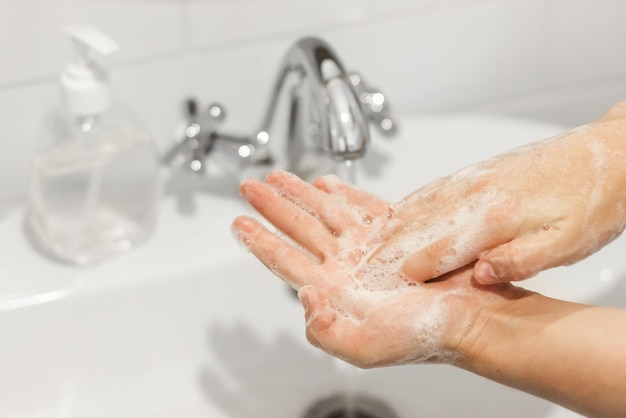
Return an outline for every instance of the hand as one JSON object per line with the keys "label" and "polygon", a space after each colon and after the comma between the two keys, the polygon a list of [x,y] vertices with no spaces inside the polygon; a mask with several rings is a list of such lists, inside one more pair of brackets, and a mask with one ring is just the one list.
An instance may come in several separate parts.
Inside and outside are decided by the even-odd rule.
{"label": "hand", "polygon": [[486,284],[525,279],[545,269],[574,263],[595,252],[622,233],[626,223],[626,104],[616,106],[602,119],[561,136],[528,146],[465,169],[416,191],[397,205],[394,217],[381,234],[387,241],[376,256],[384,262],[394,252],[412,253],[402,268],[410,281],[423,282],[476,261],[473,275],[479,283]]}
{"label": "hand", "polygon": [[483,288],[471,281],[471,268],[462,269],[432,282],[417,285],[410,283],[402,272],[405,255],[397,253],[382,264],[379,259],[372,263],[370,258],[385,241],[380,232],[390,219],[390,204],[363,192],[352,188],[332,177],[324,177],[311,185],[288,173],[278,172],[269,175],[265,183],[249,179],[241,184],[241,195],[288,237],[272,233],[252,218],[240,217],[233,222],[234,235],[243,243],[269,268],[299,291],[299,296],[305,308],[307,337],[311,343],[340,358],[362,367],[421,362],[457,363],[462,355],[467,333],[491,307],[503,304],[527,293],[506,285]]}

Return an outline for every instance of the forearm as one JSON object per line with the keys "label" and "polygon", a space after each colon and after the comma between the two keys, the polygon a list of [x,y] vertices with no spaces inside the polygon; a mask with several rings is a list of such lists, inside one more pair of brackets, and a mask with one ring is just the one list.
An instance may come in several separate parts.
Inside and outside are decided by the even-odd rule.
{"label": "forearm", "polygon": [[626,417],[626,311],[614,309],[575,304],[552,299],[536,294],[531,294],[512,303],[500,310],[484,316],[467,338],[472,343],[466,350],[461,366],[487,378],[539,396],[581,413],[596,417]]}

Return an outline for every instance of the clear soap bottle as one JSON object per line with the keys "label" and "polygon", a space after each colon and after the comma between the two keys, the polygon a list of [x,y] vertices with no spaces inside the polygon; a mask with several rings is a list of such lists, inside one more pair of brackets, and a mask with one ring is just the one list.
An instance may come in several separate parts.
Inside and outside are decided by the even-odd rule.
{"label": "clear soap bottle", "polygon": [[45,124],[43,141],[46,145],[34,155],[29,194],[29,206],[26,221],[28,235],[38,249],[55,259],[77,265],[92,264],[129,250],[147,239],[155,226],[158,212],[161,190],[159,159],[155,146],[149,134],[138,123],[130,111],[119,104],[112,103],[108,78],[93,56],[94,52],[104,56],[116,51],[117,45],[101,32],[89,25],[70,25],[64,30],[72,39],[76,48],[76,57],[61,74],[60,81],[65,107],[52,113]]}

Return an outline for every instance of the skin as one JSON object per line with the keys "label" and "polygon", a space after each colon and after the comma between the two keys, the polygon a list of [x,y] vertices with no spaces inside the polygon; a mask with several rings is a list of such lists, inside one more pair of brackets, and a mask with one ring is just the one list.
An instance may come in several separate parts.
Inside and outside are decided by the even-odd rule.
{"label": "skin", "polygon": [[[397,205],[396,221],[387,228],[389,243],[405,240],[416,224],[423,230],[452,218],[472,201],[483,202],[488,195],[492,200],[486,213],[476,213],[467,221],[478,228],[452,228],[407,258],[403,271],[414,281],[422,282],[454,270],[475,261],[474,276],[479,283],[488,284],[526,279],[545,269],[577,262],[598,250],[618,236],[626,225],[626,143],[626,102],[616,105],[600,119],[556,138],[534,144],[492,159],[439,180],[416,191]],[[450,251],[456,251],[455,260],[443,262]]]}
{"label": "skin", "polygon": [[[626,355],[626,334],[615,330],[626,329],[626,311],[577,304],[555,300],[508,284],[480,285],[473,278],[472,264],[424,284],[411,285],[408,281],[391,279],[389,288],[372,290],[361,286],[375,261],[361,252],[353,257],[351,249],[368,240],[374,250],[386,242],[380,232],[389,218],[389,204],[330,178],[320,179],[312,186],[287,173],[272,173],[265,183],[247,179],[241,186],[241,194],[283,233],[278,236],[251,217],[238,217],[233,224],[234,235],[269,268],[298,290],[305,312],[306,336],[312,344],[337,357],[363,368],[400,364],[445,363],[460,367],[499,382],[534,394],[591,417],[626,417]],[[365,222],[362,214],[367,214],[373,220]]]}
{"label": "skin", "polygon": [[[328,176],[311,185],[285,172],[272,173],[264,183],[249,179],[241,184],[241,195],[282,233],[277,235],[250,217],[238,217],[233,224],[234,235],[270,269],[298,290],[305,312],[307,338],[314,346],[360,367],[430,362],[451,364],[552,401],[591,417],[626,417],[626,332],[626,311],[557,301],[504,282],[523,279],[545,268],[576,262],[603,246],[624,230],[626,177],[623,147],[619,132],[626,132],[626,107],[617,104],[604,118],[564,135],[491,160],[422,188],[394,206]],[[409,244],[422,239],[415,252]]]}
{"label": "skin", "polygon": [[[471,319],[486,305],[498,306],[501,301],[523,297],[527,292],[505,284],[487,288],[472,281],[470,267],[435,281],[413,287],[403,280],[389,278],[389,288],[370,289],[362,286],[372,265],[366,253],[350,251],[369,241],[374,249],[383,243],[379,231],[389,217],[390,204],[329,177],[319,179],[313,186],[284,171],[268,175],[265,183],[250,179],[241,184],[241,195],[293,242],[286,240],[250,217],[238,217],[233,224],[234,235],[245,245],[270,269],[296,289],[306,312],[307,336],[310,342],[337,357],[364,368],[418,362],[455,362],[459,344],[471,325]],[[445,314],[431,322],[433,308],[441,312],[443,306]],[[467,308],[471,306],[474,314],[467,316]],[[373,220],[365,223],[362,214]]]}
{"label": "skin", "polygon": [[498,311],[488,310],[482,312],[459,349],[462,351],[460,367],[498,382],[533,394],[561,405],[588,417],[626,417],[626,359],[623,354],[626,347],[626,337],[622,331],[626,326],[626,314],[624,310],[576,304],[548,298],[538,294],[532,294],[504,304]]}

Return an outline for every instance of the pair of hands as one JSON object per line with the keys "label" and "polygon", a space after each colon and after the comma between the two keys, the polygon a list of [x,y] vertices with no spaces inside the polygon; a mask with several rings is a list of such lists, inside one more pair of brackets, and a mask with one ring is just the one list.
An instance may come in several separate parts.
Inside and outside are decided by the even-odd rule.
{"label": "pair of hands", "polygon": [[257,256],[267,267],[295,288],[305,309],[307,337],[311,343],[335,356],[362,367],[419,362],[455,362],[457,346],[468,326],[467,307],[471,304],[478,309],[480,304],[472,300],[484,298],[473,291],[478,288],[471,280],[471,268],[466,268],[443,280],[413,286],[401,271],[402,256],[391,262],[373,261],[372,256],[385,245],[385,241],[380,232],[388,222],[392,208],[388,203],[341,182],[335,177],[323,177],[311,185],[286,172],[275,172],[268,176],[265,183],[247,179],[241,186],[241,195],[286,236],[273,233],[251,217],[238,217],[233,224],[234,235]]}
{"label": "pair of hands", "polygon": [[594,252],[623,232],[626,220],[626,157],[620,133],[626,131],[623,106],[617,105],[604,118],[559,137],[531,145],[465,169],[420,189],[393,206],[363,191],[351,187],[332,177],[323,177],[311,185],[285,172],[271,173],[265,183],[249,180],[241,184],[241,195],[286,236],[278,236],[250,217],[238,217],[232,226],[236,236],[270,269],[297,289],[306,312],[308,341],[336,356],[363,367],[416,362],[458,362],[471,353],[471,334],[489,319],[490,313],[506,308],[529,293],[506,283],[527,278],[546,268],[577,262]]}

